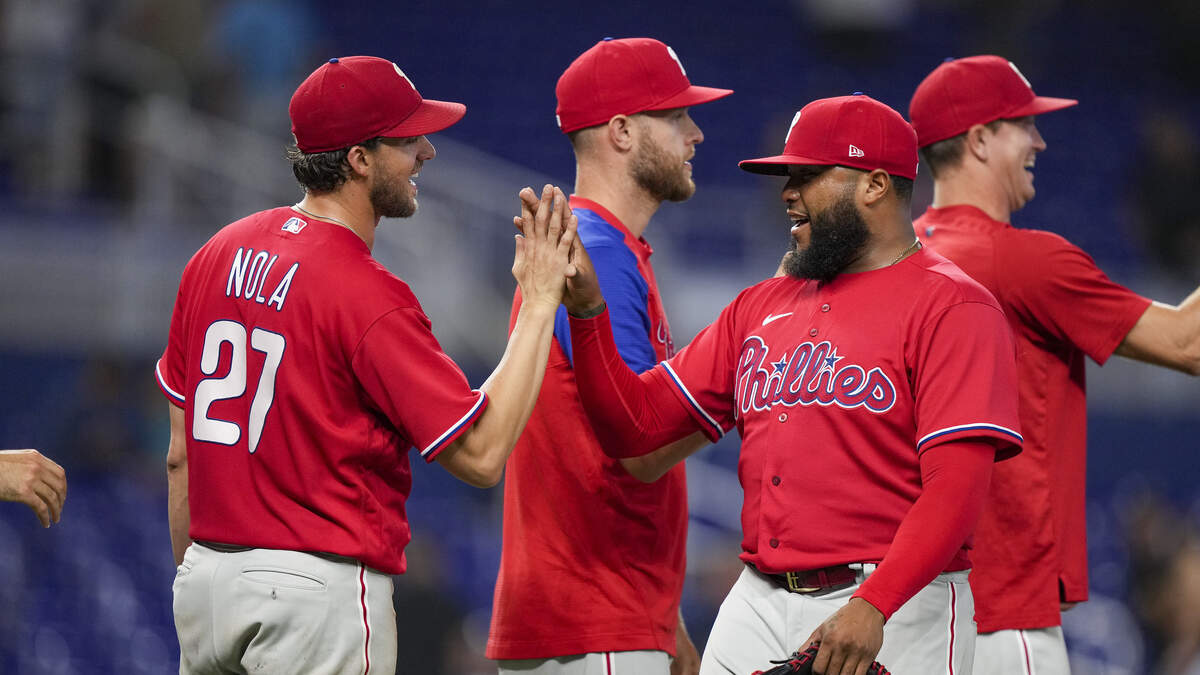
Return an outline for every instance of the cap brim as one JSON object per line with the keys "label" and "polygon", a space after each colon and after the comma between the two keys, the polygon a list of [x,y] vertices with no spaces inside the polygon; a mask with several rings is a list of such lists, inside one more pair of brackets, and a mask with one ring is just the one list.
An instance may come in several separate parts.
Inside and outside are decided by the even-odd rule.
{"label": "cap brim", "polygon": [[688,107],[714,101],[725,97],[733,93],[733,90],[692,85],[679,93],[649,107],[645,109],[654,111]]}
{"label": "cap brim", "polygon": [[1077,100],[1061,98],[1035,96],[1035,98],[1027,104],[1005,114],[1005,118],[1012,118],[1038,115],[1074,106],[1078,104]]}
{"label": "cap brim", "polygon": [[399,124],[377,135],[390,138],[405,137],[413,137],[436,132],[448,128],[462,119],[466,111],[466,106],[460,103],[423,99],[417,109]]}
{"label": "cap brim", "polygon": [[744,170],[754,174],[784,176],[788,175],[788,167],[794,165],[825,166],[834,166],[835,164],[825,160],[821,160],[795,155],[784,155],[744,160],[739,162],[738,166]]}

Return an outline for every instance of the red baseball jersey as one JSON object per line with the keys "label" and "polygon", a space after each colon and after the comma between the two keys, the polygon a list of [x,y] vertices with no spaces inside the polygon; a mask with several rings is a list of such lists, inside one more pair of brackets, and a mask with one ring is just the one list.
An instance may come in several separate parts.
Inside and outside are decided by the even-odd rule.
{"label": "red baseball jersey", "polygon": [[[568,350],[571,343],[566,313],[561,309],[539,400],[506,467],[504,495],[504,541],[486,656],[493,659],[529,659],[608,651],[657,650],[674,654],[679,603],[686,569],[687,500],[685,467],[677,464],[655,483],[642,483],[604,453],[582,407]],[[653,249],[599,204],[572,195],[570,204],[579,220],[579,236],[591,256],[613,320],[615,341],[626,364],[641,372],[673,354],[670,332],[649,259]],[[519,291],[513,305],[513,321],[521,302]]]}
{"label": "red baseball jersey", "polygon": [[[746,290],[674,358],[652,372],[669,383],[706,435],[714,439],[736,426],[742,438],[738,472],[744,490],[742,559],[767,572],[810,570],[837,564],[882,561],[902,520],[921,492],[919,453],[953,440],[986,439],[997,445],[999,458],[1020,450],[1012,340],[1001,311],[988,292],[939,255],[923,249],[897,264],[872,271],[841,275],[826,285],[784,277],[768,280]],[[946,570],[960,570],[969,567],[966,541]]]}
{"label": "red baseball jersey", "polygon": [[190,538],[245,546],[340,554],[390,574],[405,571],[404,548],[411,537],[404,506],[412,484],[407,450],[414,445],[428,462],[476,420],[488,401],[443,351],[430,331],[430,323],[408,286],[373,259],[366,244],[348,228],[309,217],[283,206],[252,215],[222,229],[194,255],[183,272],[166,349],[156,368],[158,383],[170,401],[186,410]]}
{"label": "red baseball jersey", "polygon": [[1025,437],[1024,452],[1017,458],[994,467],[989,499],[976,534],[975,566],[971,578],[980,632],[1060,625],[1060,600],[1086,601],[1088,588],[1085,509],[1086,431],[1085,354],[1103,365],[1152,302],[1109,280],[1086,253],[1054,233],[1019,228],[994,220],[972,205],[928,209],[913,225],[922,241],[954,262],[993,293],[1006,314],[1017,344],[1021,424]]}

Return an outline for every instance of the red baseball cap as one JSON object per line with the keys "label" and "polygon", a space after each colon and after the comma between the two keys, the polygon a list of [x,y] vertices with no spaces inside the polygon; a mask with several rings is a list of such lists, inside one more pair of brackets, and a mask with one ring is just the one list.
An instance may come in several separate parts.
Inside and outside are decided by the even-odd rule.
{"label": "red baseball cap", "polygon": [[882,169],[893,175],[912,179],[916,177],[918,158],[915,132],[896,110],[857,91],[854,95],[822,99],[811,102],[795,114],[781,155],[740,161],[739,166],[748,172],[770,175],[788,175],[788,165],[839,165],[868,171]]}
{"label": "red baseball cap", "polygon": [[605,123],[617,114],[630,115],[641,112],[686,107],[717,100],[731,94],[732,90],[691,85],[679,58],[669,46],[652,38],[605,38],[576,58],[558,80],[556,88],[557,105],[556,118],[563,133]]}
{"label": "red baseball cap", "polygon": [[1028,81],[1013,63],[999,56],[981,55],[945,61],[926,77],[916,89],[909,106],[909,117],[917,133],[919,148],[963,133],[976,124],[984,124],[1000,119],[1008,119],[1041,114],[1077,105],[1078,100],[1036,96]]}
{"label": "red baseball cap", "polygon": [[423,99],[407,75],[394,63],[385,59],[368,56],[331,58],[305,79],[292,96],[289,107],[292,129],[298,148],[305,153],[325,152],[348,147],[374,137],[413,137],[442,130],[458,122],[465,113],[466,107],[460,103]]}

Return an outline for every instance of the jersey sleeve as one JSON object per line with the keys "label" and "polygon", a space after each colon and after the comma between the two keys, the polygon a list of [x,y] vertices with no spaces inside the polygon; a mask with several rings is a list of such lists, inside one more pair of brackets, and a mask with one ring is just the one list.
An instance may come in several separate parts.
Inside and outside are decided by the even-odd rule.
{"label": "jersey sleeve", "polygon": [[662,369],[657,367],[639,376],[626,365],[617,352],[612,336],[608,312],[606,308],[598,316],[590,318],[571,318],[574,346],[578,357],[575,372],[581,402],[604,453],[615,458],[635,457],[652,452],[693,432],[696,426],[690,413],[678,404],[672,384],[658,377]]}
{"label": "jersey sleeve", "polygon": [[1014,343],[1005,317],[997,306],[980,301],[964,301],[949,306],[923,325],[913,350],[907,356],[915,405],[918,454],[941,443],[969,439],[989,439],[998,447],[997,458],[1006,458],[1018,453],[1022,442],[1018,418],[1018,393]]}
{"label": "jersey sleeve", "polygon": [[674,393],[708,438],[715,442],[734,426],[736,419],[734,396],[737,351],[741,342],[735,337],[735,317],[738,300],[726,307],[716,321],[703,329],[689,345],[652,372],[670,381]]}
{"label": "jersey sleeve", "polygon": [[1023,323],[1039,326],[1051,338],[1073,344],[1099,364],[1104,364],[1151,304],[1149,300],[1112,281],[1097,266],[1089,255],[1058,235],[1044,232],[1027,232],[1015,249],[1022,260],[1008,260],[1012,281],[1008,301]]}
{"label": "jersey sleeve", "polygon": [[429,319],[417,308],[400,308],[388,312],[373,323],[363,336],[352,358],[352,368],[359,382],[376,407],[414,444],[428,463],[477,420],[487,404],[486,394],[471,388],[463,372],[443,351],[430,329]]}
{"label": "jersey sleeve", "polygon": [[[650,336],[651,321],[648,308],[648,286],[638,269],[636,256],[623,243],[618,245],[592,245],[587,250],[596,272],[601,291],[608,307],[614,340],[622,360],[636,373],[645,372],[656,365],[656,357]],[[555,336],[568,358],[573,364],[573,354],[570,336],[570,323],[564,307],[560,307],[555,321]]]}
{"label": "jersey sleeve", "polygon": [[166,348],[155,366],[155,375],[158,386],[170,403],[182,408],[186,403],[185,385],[186,381],[186,358],[187,350],[185,325],[185,283],[181,281],[172,315]]}

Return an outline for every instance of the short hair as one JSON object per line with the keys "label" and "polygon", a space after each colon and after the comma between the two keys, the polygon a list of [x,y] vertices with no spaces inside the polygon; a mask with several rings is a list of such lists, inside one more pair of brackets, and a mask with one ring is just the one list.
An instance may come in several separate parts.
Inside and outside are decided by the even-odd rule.
{"label": "short hair", "polygon": [[[797,167],[789,170],[790,179],[798,179],[802,186],[814,180],[835,166],[833,165],[793,165]],[[889,173],[894,193],[898,199],[905,203],[911,203],[914,181],[908,178]],[[869,173],[869,171],[855,167],[846,167],[865,173]]]}
{"label": "short hair", "polygon": [[[919,149],[920,162],[927,168],[934,179],[938,178],[940,172],[957,167],[961,162],[965,149],[965,139],[967,131],[957,135],[931,144]],[[1005,119],[998,119],[984,124],[987,128],[994,132]]]}
{"label": "short hair", "polygon": [[305,153],[294,144],[287,148],[287,157],[292,166],[293,172],[300,185],[306,193],[327,193],[336,189],[346,181],[350,174],[350,167],[347,159],[349,150],[357,145],[369,150],[374,150],[381,143],[381,137],[375,137],[341,149],[323,152]]}
{"label": "short hair", "polygon": [[572,146],[573,150],[577,155],[582,152],[588,150],[595,141],[591,138],[596,135],[595,131],[600,125],[593,125],[593,126],[577,129],[566,134]]}
{"label": "short hair", "polygon": [[906,204],[910,204],[912,199],[914,182],[913,180],[905,177],[889,174],[893,185],[896,197],[902,202]]}

